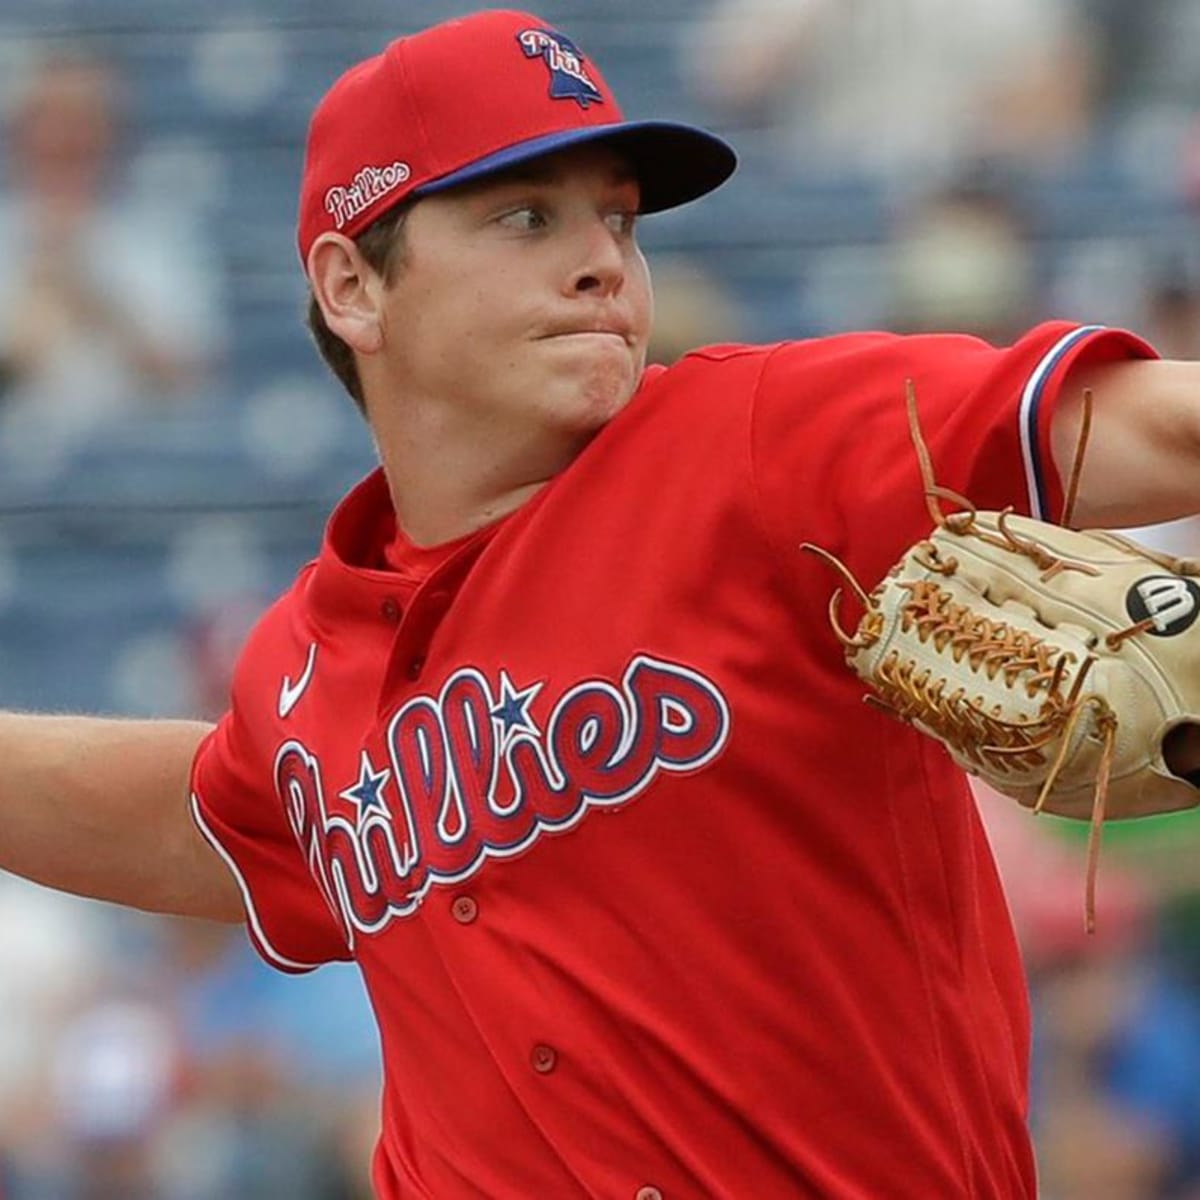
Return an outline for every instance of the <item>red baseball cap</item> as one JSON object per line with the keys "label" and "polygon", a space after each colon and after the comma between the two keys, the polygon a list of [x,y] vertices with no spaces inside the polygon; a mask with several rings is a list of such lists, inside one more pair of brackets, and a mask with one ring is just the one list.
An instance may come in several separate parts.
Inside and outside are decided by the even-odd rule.
{"label": "red baseball cap", "polygon": [[403,199],[448,188],[548,153],[588,142],[603,142],[625,155],[641,180],[641,212],[659,212],[694,199],[722,184],[737,166],[734,151],[719,137],[690,125],[660,121],[626,121],[603,77],[571,40],[531,13],[486,10],[394,41],[380,54],[358,64],[338,79],[319,104],[311,120],[300,198],[298,246],[303,261],[317,236],[331,230],[354,236]]}

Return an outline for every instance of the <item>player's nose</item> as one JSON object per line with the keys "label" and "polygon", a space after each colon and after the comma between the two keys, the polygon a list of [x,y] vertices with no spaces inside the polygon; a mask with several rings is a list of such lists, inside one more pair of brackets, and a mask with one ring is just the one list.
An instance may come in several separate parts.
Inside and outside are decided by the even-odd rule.
{"label": "player's nose", "polygon": [[567,290],[572,294],[596,294],[605,296],[617,294],[624,281],[627,267],[625,250],[620,237],[601,216],[597,217],[580,230],[574,263],[569,275]]}

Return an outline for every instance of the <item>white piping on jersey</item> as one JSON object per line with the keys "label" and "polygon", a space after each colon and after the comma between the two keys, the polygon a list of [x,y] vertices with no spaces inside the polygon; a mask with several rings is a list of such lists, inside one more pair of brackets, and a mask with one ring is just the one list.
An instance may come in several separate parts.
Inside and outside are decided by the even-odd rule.
{"label": "white piping on jersey", "polygon": [[1022,395],[1019,416],[1020,441],[1025,468],[1031,516],[1041,520],[1048,520],[1048,506],[1044,481],[1045,471],[1052,466],[1041,462],[1038,432],[1041,403],[1047,381],[1055,368],[1069,349],[1088,336],[1103,329],[1101,325],[1090,325],[1076,328],[1063,335],[1043,357],[1031,374]]}
{"label": "white piping on jersey", "polygon": [[280,968],[292,972],[306,973],[316,969],[320,963],[305,963],[290,959],[276,950],[264,931],[251,895],[248,884],[234,860],[204,819],[200,807],[198,796],[193,792],[191,796],[191,807],[193,818],[204,837],[227,865],[237,882],[254,939],[267,957]]}

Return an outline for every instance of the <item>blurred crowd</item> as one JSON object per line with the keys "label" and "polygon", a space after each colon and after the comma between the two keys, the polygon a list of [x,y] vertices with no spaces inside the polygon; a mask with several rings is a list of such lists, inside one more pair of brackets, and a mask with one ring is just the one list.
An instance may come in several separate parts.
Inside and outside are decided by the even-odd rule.
{"label": "blurred crowd", "polygon": [[[456,9],[346,0],[336,12],[270,0],[177,21],[151,0],[62,1],[52,30],[43,5],[0,5],[0,158],[0,705],[217,715],[234,655],[254,615],[316,546],[323,509],[370,460],[369,444],[300,333],[301,280],[289,239],[306,110],[339,69],[392,36]],[[1128,325],[1170,357],[1200,358],[1200,0],[726,0],[646,6],[547,0],[538,11],[579,35],[636,115],[681,116],[724,130],[743,151],[742,177],[704,205],[644,226],[658,290],[657,362],[705,342],[816,335],[850,327],[967,331],[1000,343],[1051,315]],[[0,1197],[4,1200],[335,1200],[365,1197],[380,1083],[367,997],[350,967],[284,978],[257,962],[241,930],[127,914],[0,878]],[[1096,935],[1083,934],[1083,851],[1077,831],[980,794],[1030,970],[1035,1022],[1033,1113],[1045,1200],[1200,1200],[1200,822],[1187,814],[1106,832]],[[1172,552],[1200,555],[1200,523],[1187,521],[1138,533]]]}
{"label": "blurred crowd", "polygon": [[26,444],[70,444],[116,416],[178,402],[214,368],[221,351],[223,315],[213,257],[167,207],[128,195],[120,186],[119,167],[127,110],[122,81],[115,66],[93,52],[47,48],[27,68],[28,74],[11,99],[7,119],[5,194],[0,201],[0,255],[7,266],[0,281],[0,437]]}

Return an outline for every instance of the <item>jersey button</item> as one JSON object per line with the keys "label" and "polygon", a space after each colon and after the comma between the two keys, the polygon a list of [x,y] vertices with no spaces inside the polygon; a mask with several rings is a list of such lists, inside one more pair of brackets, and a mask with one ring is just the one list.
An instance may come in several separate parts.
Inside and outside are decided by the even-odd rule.
{"label": "jersey button", "polygon": [[456,898],[451,907],[451,911],[455,920],[462,924],[469,924],[475,921],[478,915],[478,903],[470,896],[464,895]]}
{"label": "jersey button", "polygon": [[419,678],[425,664],[425,658],[419,655],[413,657],[409,662],[407,668],[407,677],[411,680],[415,680]]}
{"label": "jersey button", "polygon": [[390,623],[396,623],[400,620],[401,614],[401,607],[395,598],[388,597],[381,602],[380,611],[384,619]]}
{"label": "jersey button", "polygon": [[553,1047],[543,1044],[533,1046],[530,1057],[531,1064],[534,1070],[541,1074],[547,1074],[553,1071],[557,1064],[557,1054]]}
{"label": "jersey button", "polygon": [[640,1188],[636,1193],[635,1200],[664,1200],[663,1194],[659,1188],[651,1185],[647,1185]]}

